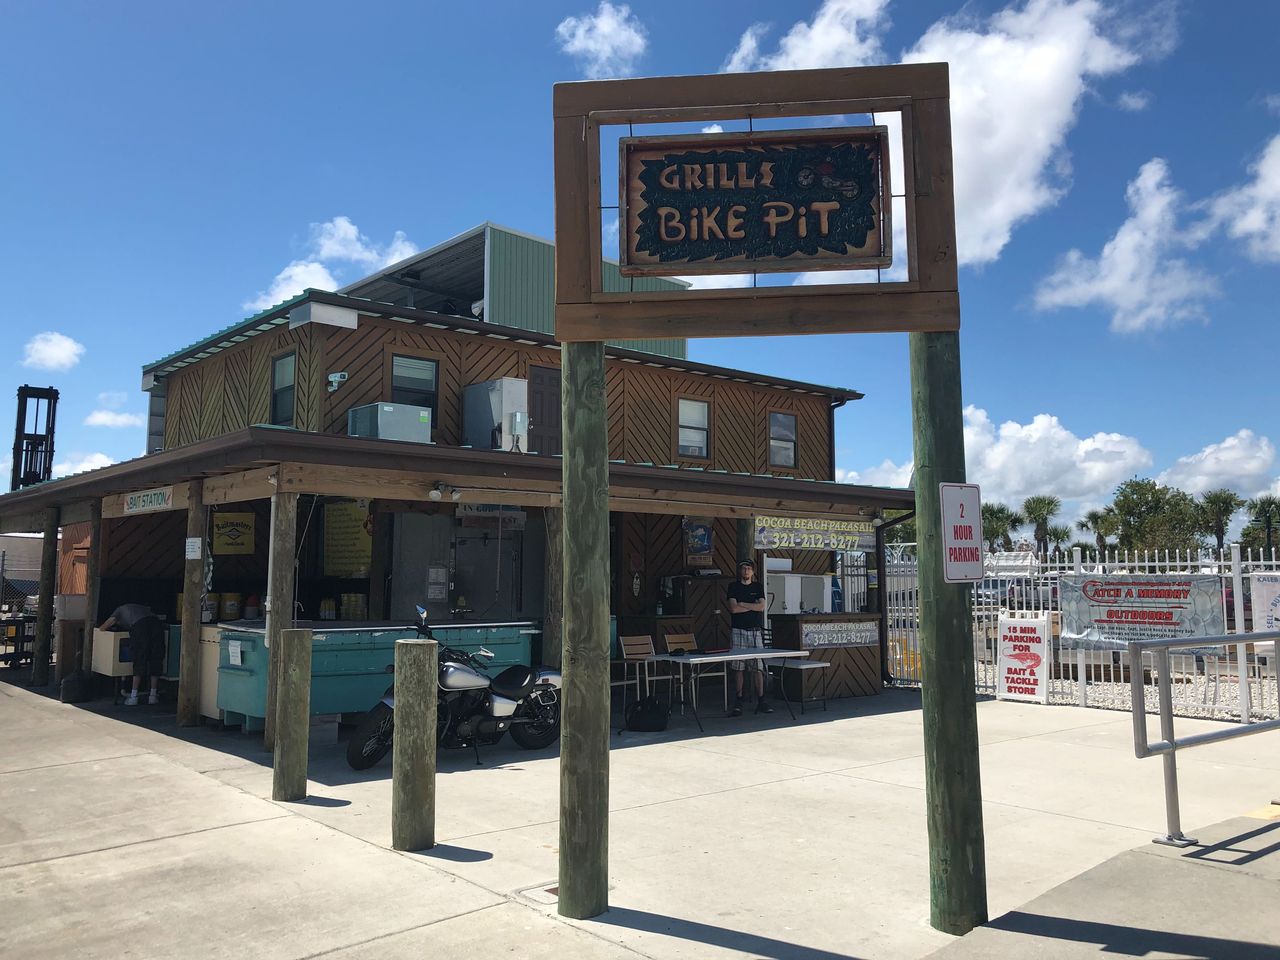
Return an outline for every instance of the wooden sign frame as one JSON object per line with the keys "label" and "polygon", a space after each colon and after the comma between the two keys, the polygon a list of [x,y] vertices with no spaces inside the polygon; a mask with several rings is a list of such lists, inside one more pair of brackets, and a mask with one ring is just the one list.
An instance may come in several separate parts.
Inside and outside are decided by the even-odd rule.
{"label": "wooden sign frame", "polygon": [[[946,63],[563,83],[555,85],[553,98],[556,214],[556,337],[563,342],[642,338],[785,335],[851,332],[940,332],[960,329],[951,155],[948,69]],[[600,128],[609,125],[887,113],[901,113],[908,264],[907,280],[871,283],[606,293],[602,276]]]}

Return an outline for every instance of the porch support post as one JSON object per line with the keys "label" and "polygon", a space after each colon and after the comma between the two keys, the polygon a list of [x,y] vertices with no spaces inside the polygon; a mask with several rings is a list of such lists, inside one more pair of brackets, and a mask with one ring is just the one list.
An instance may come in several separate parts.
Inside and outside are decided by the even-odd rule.
{"label": "porch support post", "polygon": [[[754,529],[755,525],[753,519],[737,519],[735,523],[735,563],[745,559],[750,559],[754,561]],[[730,572],[736,576],[736,569]]]}
{"label": "porch support post", "polygon": [[45,510],[41,559],[36,629],[33,648],[32,671],[32,685],[38,687],[48,686],[49,681],[53,618],[53,603],[56,590],[56,572],[59,546],[58,537],[60,509],[55,506]]}
{"label": "porch support post", "polygon": [[189,482],[186,527],[187,540],[199,542],[198,555],[193,557],[190,550],[185,553],[177,705],[177,723],[183,727],[195,726],[200,722],[199,701],[200,679],[200,650],[201,610],[205,594],[206,544],[208,511],[203,502],[203,484],[199,479]]}
{"label": "porch support post", "polygon": [[101,545],[103,529],[102,510],[102,501],[96,498],[90,501],[90,515],[89,524],[90,532],[86,563],[86,599],[84,635],[81,647],[81,668],[87,672],[91,670],[92,658],[93,634],[99,620],[98,611],[100,590],[101,562]]}
{"label": "porch support post", "polygon": [[268,671],[264,726],[264,749],[274,752],[276,739],[278,687],[281,670],[281,632],[294,623],[296,536],[298,493],[278,492],[272,495],[268,568],[268,588],[266,600],[265,642],[268,648]]}
{"label": "porch support post", "polygon": [[914,427],[916,522],[919,545],[919,579],[926,804],[930,857],[931,924],[947,934],[962,935],[987,920],[986,877],[975,696],[971,594],[968,583],[945,583],[939,483],[965,481],[965,469],[958,332],[910,333],[910,362]]}
{"label": "porch support post", "polygon": [[563,688],[559,849],[559,914],[578,920],[596,916],[608,910],[609,704],[609,553],[607,425],[603,342],[593,341],[562,344],[563,386],[562,390],[564,563]]}

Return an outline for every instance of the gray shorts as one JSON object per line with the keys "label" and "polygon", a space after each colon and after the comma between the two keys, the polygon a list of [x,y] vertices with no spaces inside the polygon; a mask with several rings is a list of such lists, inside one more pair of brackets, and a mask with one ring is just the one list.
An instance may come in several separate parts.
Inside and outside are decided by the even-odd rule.
{"label": "gray shorts", "polygon": [[[763,634],[760,628],[749,629],[731,628],[731,646],[736,647],[742,647],[763,649]],[[749,669],[763,672],[763,661],[758,659],[739,659],[730,662],[730,669],[740,671]]]}

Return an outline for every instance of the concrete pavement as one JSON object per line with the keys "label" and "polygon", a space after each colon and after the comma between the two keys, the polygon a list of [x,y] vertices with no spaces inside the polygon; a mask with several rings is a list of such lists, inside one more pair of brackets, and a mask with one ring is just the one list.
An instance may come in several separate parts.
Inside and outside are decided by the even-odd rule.
{"label": "concrete pavement", "polygon": [[[528,753],[509,744],[483,751],[481,768],[465,750],[441,754],[436,850],[421,855],[390,852],[389,764],[358,774],[345,767],[342,744],[312,744],[310,799],[293,805],[270,802],[270,760],[257,737],[210,729],[178,730],[167,708],[64,705],[15,686],[0,685],[0,944],[15,957],[418,957],[428,948],[465,956],[915,958],[954,942],[928,926],[928,877],[919,696],[910,690],[836,704],[792,721],[787,715],[710,720],[705,734],[678,720],[667,733],[615,736],[611,765],[611,911],[599,920],[571,923],[555,916],[558,762],[554,750]],[[1163,824],[1160,764],[1133,759],[1127,714],[985,701],[979,705],[991,913],[996,918],[1151,838]],[[1184,824],[1215,823],[1264,805],[1280,787],[1280,732],[1204,748],[1180,758]],[[1179,720],[1179,733],[1219,725]]]}

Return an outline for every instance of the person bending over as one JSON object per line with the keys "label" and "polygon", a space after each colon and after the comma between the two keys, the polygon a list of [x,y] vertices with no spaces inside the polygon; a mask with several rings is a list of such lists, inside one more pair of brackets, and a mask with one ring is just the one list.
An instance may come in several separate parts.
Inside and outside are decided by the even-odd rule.
{"label": "person bending over", "polygon": [[159,675],[162,671],[165,650],[163,625],[147,606],[134,603],[126,603],[117,608],[101,626],[102,630],[118,629],[129,632],[133,666],[132,690],[125,700],[125,705],[137,705],[141,681],[144,677],[150,680],[149,704],[154,705],[159,702],[157,686]]}
{"label": "person bending over", "polygon": [[[753,561],[745,558],[738,563],[738,579],[727,589],[728,605],[731,615],[731,642],[734,647],[763,649],[763,614],[766,606],[763,588],[755,579],[755,567]],[[759,659],[732,660],[730,666],[735,675],[736,701],[730,715],[740,716],[742,711],[745,671],[754,670],[757,701],[756,713],[772,713],[773,709],[764,698],[764,678],[763,661]]]}

